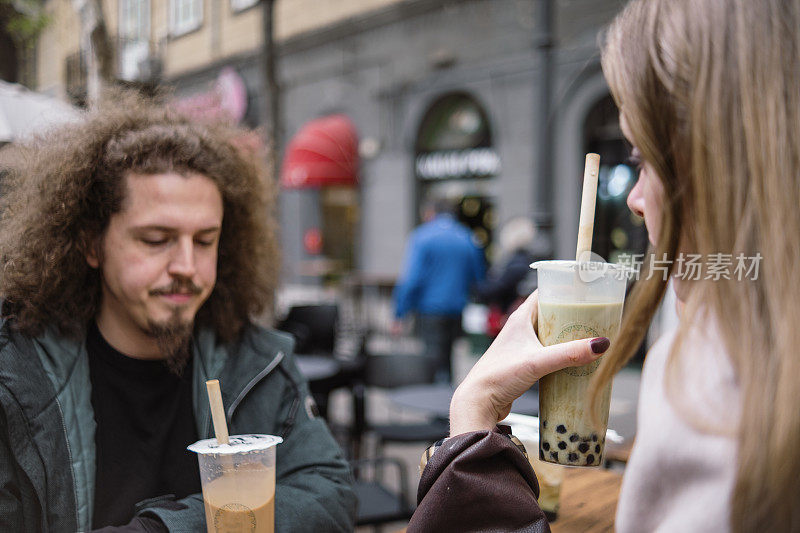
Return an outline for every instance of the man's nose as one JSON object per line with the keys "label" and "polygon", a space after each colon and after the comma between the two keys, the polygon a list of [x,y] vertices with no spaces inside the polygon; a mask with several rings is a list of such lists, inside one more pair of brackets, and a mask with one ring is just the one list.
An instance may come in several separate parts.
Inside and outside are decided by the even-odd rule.
{"label": "man's nose", "polygon": [[639,180],[629,194],[627,198],[627,204],[630,210],[635,214],[641,217],[644,217],[644,197],[641,188],[641,180]]}
{"label": "man's nose", "polygon": [[180,240],[173,248],[169,263],[168,270],[171,275],[177,275],[192,279],[196,272],[195,249],[194,242],[190,239]]}

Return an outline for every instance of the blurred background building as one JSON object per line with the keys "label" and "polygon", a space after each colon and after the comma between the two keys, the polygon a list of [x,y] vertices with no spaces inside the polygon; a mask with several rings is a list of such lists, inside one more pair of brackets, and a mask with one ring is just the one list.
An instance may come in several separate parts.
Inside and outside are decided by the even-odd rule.
{"label": "blurred background building", "polygon": [[596,252],[613,261],[618,254],[643,252],[646,242],[641,220],[629,213],[624,200],[635,180],[618,123],[617,113],[600,70],[598,35],[624,2],[613,0],[0,0],[0,76],[83,106],[91,79],[91,50],[98,18],[90,10],[100,4],[110,59],[110,77],[146,90],[160,84],[175,87],[175,106],[202,114],[223,114],[246,125],[275,133],[281,184],[280,211],[285,283],[313,284],[348,277],[388,284],[398,275],[406,235],[419,221],[419,204],[428,195],[446,195],[460,200],[461,217],[492,259],[493,232],[502,222],[518,215],[531,216],[538,226],[537,254],[569,259],[574,254],[584,152],[595,151],[603,156],[594,242]]}

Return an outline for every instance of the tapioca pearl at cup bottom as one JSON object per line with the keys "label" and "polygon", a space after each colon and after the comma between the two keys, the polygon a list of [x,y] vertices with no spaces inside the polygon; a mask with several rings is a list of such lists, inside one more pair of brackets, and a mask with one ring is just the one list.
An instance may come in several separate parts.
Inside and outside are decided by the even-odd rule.
{"label": "tapioca pearl at cup bottom", "polygon": [[550,449],[550,443],[546,441],[545,440],[542,444],[541,448],[545,451],[549,451]]}
{"label": "tapioca pearl at cup bottom", "polygon": [[589,450],[589,444],[585,442],[583,442],[578,446],[578,450],[582,453],[587,453]]}
{"label": "tapioca pearl at cup bottom", "polygon": [[590,454],[586,456],[586,463],[587,465],[591,465],[594,463],[595,459],[594,455]]}
{"label": "tapioca pearl at cup bottom", "polygon": [[544,460],[545,458],[544,452],[540,449],[539,452],[539,456],[540,460]]}
{"label": "tapioca pearl at cup bottom", "polygon": [[597,442],[598,438],[597,434],[592,433],[594,434],[591,435],[591,439],[593,442]]}
{"label": "tapioca pearl at cup bottom", "polygon": [[574,453],[569,453],[568,458],[569,461],[572,462],[576,462],[578,459],[578,454],[573,452]]}
{"label": "tapioca pearl at cup bottom", "polygon": [[600,453],[601,448],[599,444],[598,443],[595,447],[595,453]]}
{"label": "tapioca pearl at cup bottom", "polygon": [[577,433],[573,433],[569,438],[570,442],[577,442],[580,438]]}
{"label": "tapioca pearl at cup bottom", "polygon": [[558,425],[556,429],[557,433],[563,434],[567,432],[566,427],[563,425]]}
{"label": "tapioca pearl at cup bottom", "polygon": [[559,441],[558,443],[558,447],[560,450],[564,450],[568,447],[567,446],[566,442],[562,441]]}
{"label": "tapioca pearl at cup bottom", "polygon": [[558,452],[551,452],[550,455],[552,460],[558,461]]}

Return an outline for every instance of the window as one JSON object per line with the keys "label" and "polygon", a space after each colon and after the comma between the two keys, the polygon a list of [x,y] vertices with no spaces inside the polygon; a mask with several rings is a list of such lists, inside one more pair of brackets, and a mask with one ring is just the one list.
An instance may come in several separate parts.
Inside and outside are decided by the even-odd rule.
{"label": "window", "polygon": [[150,23],[150,0],[119,0],[119,37],[127,41],[149,41]]}
{"label": "window", "polygon": [[170,33],[174,36],[178,36],[194,30],[201,26],[203,17],[202,8],[202,0],[170,0]]}
{"label": "window", "polygon": [[150,0],[119,0],[119,69],[121,78],[127,80],[133,80],[139,77],[141,63],[147,60],[150,50]]}
{"label": "window", "polygon": [[230,0],[231,7],[234,12],[242,11],[257,4],[260,0]]}

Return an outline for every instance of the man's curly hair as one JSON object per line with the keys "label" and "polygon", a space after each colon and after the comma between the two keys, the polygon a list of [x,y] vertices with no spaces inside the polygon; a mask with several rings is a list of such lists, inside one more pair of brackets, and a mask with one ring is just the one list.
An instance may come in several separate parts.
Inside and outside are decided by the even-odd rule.
{"label": "man's curly hair", "polygon": [[222,123],[200,123],[135,94],[118,91],[110,94],[96,110],[87,114],[81,122],[56,128],[23,144],[6,148],[2,157],[5,174],[0,199],[0,296],[3,300],[2,314],[23,334],[34,336],[53,326],[62,336],[79,337],[99,310],[101,295],[101,274],[86,263],[86,251],[104,234],[111,216],[121,210],[125,192],[125,178],[128,173],[197,173],[212,179],[222,194],[224,212],[219,244],[216,287],[197,314],[196,324],[213,328],[221,340],[233,340],[253,316],[262,312],[273,296],[278,266],[278,251],[273,214],[274,187],[267,178],[263,161],[241,141],[247,132]]}

